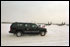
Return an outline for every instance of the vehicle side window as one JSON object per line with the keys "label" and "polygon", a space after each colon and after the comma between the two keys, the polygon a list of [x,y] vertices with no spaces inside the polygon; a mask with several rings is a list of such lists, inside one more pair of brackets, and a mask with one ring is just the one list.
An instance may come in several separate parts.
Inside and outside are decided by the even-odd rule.
{"label": "vehicle side window", "polygon": [[22,24],[17,24],[17,26],[22,26]]}
{"label": "vehicle side window", "polygon": [[35,25],[32,25],[32,27],[35,27]]}
{"label": "vehicle side window", "polygon": [[30,24],[25,24],[25,27],[30,27]]}
{"label": "vehicle side window", "polygon": [[25,28],[26,27],[29,25],[25,24]]}
{"label": "vehicle side window", "polygon": [[34,28],[38,26],[34,24],[33,23],[31,27]]}

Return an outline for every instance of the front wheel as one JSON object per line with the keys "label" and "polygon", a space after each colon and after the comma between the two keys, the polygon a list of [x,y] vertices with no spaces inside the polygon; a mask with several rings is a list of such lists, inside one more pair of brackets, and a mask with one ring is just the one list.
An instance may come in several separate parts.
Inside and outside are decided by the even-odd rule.
{"label": "front wheel", "polygon": [[22,33],[21,32],[17,32],[16,35],[18,37],[22,36]]}
{"label": "front wheel", "polygon": [[40,33],[41,36],[45,36],[46,34],[47,33],[43,31],[41,32]]}

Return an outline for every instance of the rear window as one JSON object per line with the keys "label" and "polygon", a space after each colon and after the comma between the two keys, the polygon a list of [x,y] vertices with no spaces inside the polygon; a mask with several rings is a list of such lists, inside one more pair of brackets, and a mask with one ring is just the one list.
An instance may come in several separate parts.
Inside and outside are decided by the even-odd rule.
{"label": "rear window", "polygon": [[10,26],[12,27],[23,26],[23,24],[19,23],[14,23]]}
{"label": "rear window", "polygon": [[24,24],[17,24],[17,26],[22,26]]}

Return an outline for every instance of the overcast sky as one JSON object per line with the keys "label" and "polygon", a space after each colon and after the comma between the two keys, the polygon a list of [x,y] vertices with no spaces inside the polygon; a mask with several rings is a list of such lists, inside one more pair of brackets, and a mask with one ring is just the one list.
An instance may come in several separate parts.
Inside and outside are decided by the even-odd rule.
{"label": "overcast sky", "polygon": [[61,23],[62,21],[68,23],[69,23],[69,1],[1,1],[1,21],[4,22],[4,21],[7,22],[31,22],[44,23],[48,23],[46,22],[50,21],[54,23]]}

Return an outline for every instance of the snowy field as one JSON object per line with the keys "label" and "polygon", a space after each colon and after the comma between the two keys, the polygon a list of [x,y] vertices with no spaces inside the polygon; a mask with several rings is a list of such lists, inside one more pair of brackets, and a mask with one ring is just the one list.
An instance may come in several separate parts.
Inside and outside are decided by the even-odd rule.
{"label": "snowy field", "polygon": [[69,46],[69,26],[63,25],[65,26],[62,26],[52,25],[44,27],[47,28],[47,32],[48,31],[46,35],[47,36],[34,35],[25,35],[21,37],[17,37],[12,34],[9,34],[10,26],[10,24],[1,24],[1,46]]}

